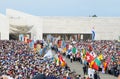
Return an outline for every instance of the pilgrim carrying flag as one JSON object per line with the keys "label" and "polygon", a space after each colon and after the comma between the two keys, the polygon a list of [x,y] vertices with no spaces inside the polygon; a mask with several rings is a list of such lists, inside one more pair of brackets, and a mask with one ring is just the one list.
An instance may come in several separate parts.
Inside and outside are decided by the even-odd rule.
{"label": "pilgrim carrying flag", "polygon": [[95,36],[95,31],[93,26],[92,31],[92,39],[94,42]]}

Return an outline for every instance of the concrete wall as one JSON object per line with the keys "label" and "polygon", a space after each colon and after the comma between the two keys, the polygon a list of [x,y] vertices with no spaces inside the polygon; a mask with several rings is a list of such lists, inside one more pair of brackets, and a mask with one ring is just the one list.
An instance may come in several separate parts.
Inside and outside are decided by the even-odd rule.
{"label": "concrete wall", "polygon": [[0,40],[9,40],[9,25],[7,17],[1,14],[0,15],[0,32],[1,36],[0,34]]}
{"label": "concrete wall", "polygon": [[46,17],[39,17],[43,19],[43,33],[91,33],[92,28],[93,28],[94,26],[96,35],[95,39],[98,40],[118,40],[118,38],[120,35],[120,17],[60,17],[62,16],[58,17],[60,16],[56,17],[55,16],[49,17],[50,16]]}
{"label": "concrete wall", "polygon": [[95,40],[118,40],[120,35],[120,17],[69,17],[65,16],[67,17],[61,16],[35,16],[31,15],[21,12],[15,10],[7,9],[7,15],[9,20],[9,24],[11,24],[20,26],[25,25],[29,26],[33,25],[34,27],[30,30],[32,37],[32,39],[38,40],[36,39],[42,39],[42,34],[45,33],[87,33],[91,34],[91,31],[94,26],[96,35]]}
{"label": "concrete wall", "polygon": [[[42,19],[39,18],[39,17],[27,14],[19,11],[8,9],[7,9],[6,13],[9,20],[9,24],[12,25],[21,27],[24,26],[29,26],[27,27],[32,26],[33,26],[31,30],[29,30],[29,33],[31,33],[31,39],[38,40],[42,40]],[[12,32],[11,29],[10,32]]]}

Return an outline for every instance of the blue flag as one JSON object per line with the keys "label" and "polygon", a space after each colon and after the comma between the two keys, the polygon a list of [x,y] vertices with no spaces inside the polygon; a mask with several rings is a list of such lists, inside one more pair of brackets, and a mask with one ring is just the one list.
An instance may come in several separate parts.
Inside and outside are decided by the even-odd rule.
{"label": "blue flag", "polygon": [[95,39],[95,32],[93,28],[92,33],[92,41],[96,40]]}

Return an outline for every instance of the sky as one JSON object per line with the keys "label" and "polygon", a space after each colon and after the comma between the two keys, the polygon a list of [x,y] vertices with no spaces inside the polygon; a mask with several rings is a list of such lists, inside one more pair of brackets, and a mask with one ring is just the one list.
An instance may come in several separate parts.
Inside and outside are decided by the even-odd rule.
{"label": "sky", "polygon": [[99,17],[120,17],[120,0],[0,0],[0,13],[5,14],[6,14],[6,10],[7,8],[16,10],[24,12],[30,14],[38,16],[81,16],[85,17],[94,15],[94,14],[98,16]]}

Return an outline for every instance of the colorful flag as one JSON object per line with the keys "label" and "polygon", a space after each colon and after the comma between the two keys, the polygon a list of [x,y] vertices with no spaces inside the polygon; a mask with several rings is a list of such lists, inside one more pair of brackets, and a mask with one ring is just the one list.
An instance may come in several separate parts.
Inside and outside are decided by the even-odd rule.
{"label": "colorful flag", "polygon": [[83,58],[85,58],[86,52],[86,51],[87,50],[83,49],[82,48]]}
{"label": "colorful flag", "polygon": [[99,70],[99,66],[94,62],[92,66],[93,69],[98,70]]}
{"label": "colorful flag", "polygon": [[59,58],[57,58],[56,61],[56,65],[59,66]]}
{"label": "colorful flag", "polygon": [[103,63],[104,67],[104,70],[108,69],[107,68],[107,62],[105,62]]}
{"label": "colorful flag", "polygon": [[94,42],[95,36],[95,32],[93,27],[92,32],[92,39]]}
{"label": "colorful flag", "polygon": [[76,47],[73,47],[72,49],[72,53],[75,54],[76,52]]}
{"label": "colorful flag", "polygon": [[103,60],[103,55],[101,54],[97,57],[99,60]]}
{"label": "colorful flag", "polygon": [[96,54],[93,50],[92,52],[91,50],[90,55],[94,57],[94,58],[98,56]]}
{"label": "colorful flag", "polygon": [[58,55],[60,56],[58,57],[60,62],[60,64],[63,68],[66,64],[65,59],[64,61],[62,55]]}
{"label": "colorful flag", "polygon": [[100,66],[101,65],[101,61],[97,58],[93,61],[95,62],[97,66]]}
{"label": "colorful flag", "polygon": [[101,65],[101,60],[100,62],[99,58],[94,59],[90,64],[90,68],[91,67],[96,70],[99,70],[99,66]]}
{"label": "colorful flag", "polygon": [[86,59],[88,63],[89,61],[89,63],[94,60],[94,58],[91,54],[87,52],[86,55]]}

